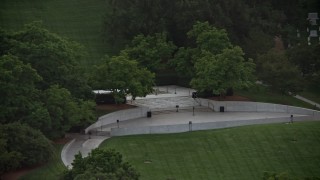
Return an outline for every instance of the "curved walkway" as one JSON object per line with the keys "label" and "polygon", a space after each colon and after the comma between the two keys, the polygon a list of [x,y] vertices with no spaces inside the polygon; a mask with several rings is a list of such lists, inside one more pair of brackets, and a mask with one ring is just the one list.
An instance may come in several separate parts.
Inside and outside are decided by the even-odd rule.
{"label": "curved walkway", "polygon": [[[184,132],[190,129],[190,121],[192,124],[192,129],[195,130],[220,128],[237,126],[249,124],[259,124],[277,122],[291,122],[291,114],[294,118],[294,120],[305,120],[309,116],[300,114],[293,114],[287,111],[288,112],[226,112],[222,113],[211,110],[219,108],[217,107],[209,109],[209,102],[207,108],[199,105],[199,102],[194,100],[191,95],[194,90],[176,86],[166,86],[164,87],[156,87],[159,93],[142,98],[138,98],[133,102],[127,101],[130,103],[137,105],[137,106],[148,107],[152,110],[152,117],[145,117],[128,120],[117,123],[113,123],[97,128],[90,137],[87,135],[78,135],[72,136],[73,140],[64,146],[61,155],[63,162],[68,168],[72,168],[72,163],[74,159],[74,155],[81,151],[83,156],[87,156],[90,151],[98,146],[106,139],[110,138],[110,133],[114,133],[113,135],[140,134],[159,133]],[[107,135],[99,136],[98,132],[107,132]],[[179,105],[179,109],[176,109],[176,105]]]}

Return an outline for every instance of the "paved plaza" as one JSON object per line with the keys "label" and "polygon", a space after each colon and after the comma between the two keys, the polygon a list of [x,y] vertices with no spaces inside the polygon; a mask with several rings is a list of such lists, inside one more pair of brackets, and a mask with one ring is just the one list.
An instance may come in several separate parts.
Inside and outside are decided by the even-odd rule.
{"label": "paved plaza", "polygon": [[96,128],[95,131],[106,132],[104,136],[93,136],[97,134],[87,135],[79,135],[66,145],[61,153],[61,157],[65,165],[71,168],[74,157],[79,151],[85,156],[93,149],[97,147],[106,139],[110,138],[110,133],[112,128],[123,128],[128,129],[138,127],[146,127],[165,126],[187,124],[191,122],[195,124],[230,121],[238,121],[236,122],[258,119],[286,118],[290,119],[290,116],[296,117],[300,117],[305,115],[284,113],[268,112],[217,112],[205,106],[200,106],[199,99],[192,99],[192,93],[196,90],[175,86],[163,86],[161,87],[155,87],[155,93],[142,98],[138,97],[133,102],[131,97],[127,97],[128,103],[140,107],[148,107],[151,111],[151,117],[145,117],[127,120],[125,121],[120,120],[119,123],[113,123]]}

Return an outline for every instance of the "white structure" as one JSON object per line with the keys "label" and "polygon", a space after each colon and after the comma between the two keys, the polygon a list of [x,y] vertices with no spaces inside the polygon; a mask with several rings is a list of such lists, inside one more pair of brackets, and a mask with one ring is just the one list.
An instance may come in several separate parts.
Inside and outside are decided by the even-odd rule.
{"label": "white structure", "polygon": [[[319,20],[318,13],[316,12],[312,12],[314,13],[308,13],[308,17],[307,19],[309,22],[309,27],[307,28],[307,32],[309,32],[308,41],[308,45],[311,45],[311,40],[312,38],[316,38],[319,37],[318,32],[318,30],[320,34],[320,26],[318,26],[318,22]],[[319,39],[319,44],[320,42],[320,37]]]}

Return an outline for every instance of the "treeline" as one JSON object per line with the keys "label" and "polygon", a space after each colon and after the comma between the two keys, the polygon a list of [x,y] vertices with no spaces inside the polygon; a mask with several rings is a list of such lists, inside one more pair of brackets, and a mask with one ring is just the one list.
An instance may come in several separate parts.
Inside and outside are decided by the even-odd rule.
{"label": "treeline", "polygon": [[24,27],[21,31],[11,32],[0,30],[0,124],[0,141],[1,145],[0,168],[0,173],[21,167],[33,165],[46,162],[50,159],[52,151],[51,140],[63,137],[66,132],[73,128],[80,129],[87,126],[96,120],[94,112],[95,104],[92,100],[92,95],[91,88],[87,83],[87,77],[78,62],[84,56],[82,47],[78,44],[60,37],[44,29],[40,23],[32,23]]}
{"label": "treeline", "polygon": [[[207,22],[212,26],[218,29],[225,29],[232,45],[241,47],[244,53],[244,58],[252,58],[257,67],[256,76],[265,83],[270,85],[274,89],[283,93],[301,91],[303,86],[318,86],[319,78],[320,61],[317,55],[320,50],[318,43],[314,43],[310,46],[307,45],[307,40],[308,34],[307,30],[308,22],[306,19],[309,12],[320,12],[320,2],[316,0],[286,0],[282,1],[270,0],[265,1],[257,0],[228,0],[224,1],[214,0],[208,1],[186,0],[123,0],[119,1],[115,0],[107,0],[108,6],[103,20],[104,24],[104,39],[111,43],[116,50],[120,51],[129,46],[135,46],[136,39],[143,36],[148,37],[152,36],[156,37],[156,34],[166,34],[165,40],[176,47],[172,52],[171,56],[167,56],[161,61],[165,68],[155,70],[156,74],[157,84],[165,84],[166,82],[177,83],[188,86],[194,74],[194,69],[185,69],[178,66],[169,66],[171,59],[177,65],[178,59],[182,59],[178,64],[188,65],[193,67],[194,63],[190,55],[195,53],[187,49],[194,49],[198,45],[194,38],[190,38],[188,33],[197,22]],[[181,77],[180,71],[184,71],[185,76]],[[300,37],[296,36],[299,29]],[[273,58],[280,59],[276,62]],[[147,61],[144,66],[149,66]],[[284,69],[278,68],[274,67],[285,67]],[[308,59],[307,64],[304,59]]]}
{"label": "treeline", "polygon": [[108,6],[104,19],[104,27],[105,37],[111,43],[120,45],[125,45],[133,39],[133,37],[139,34],[148,35],[165,32],[168,34],[168,38],[178,47],[187,46],[191,43],[188,39],[186,34],[197,21],[207,21],[215,27],[226,29],[233,44],[240,45],[245,51],[248,57],[255,58],[257,53],[267,52],[273,45],[272,41],[275,36],[281,36],[285,44],[294,43],[297,28],[304,33],[307,24],[306,20],[308,12],[319,12],[320,3],[316,0],[295,0],[291,1],[287,0],[281,1],[269,0],[265,1],[257,0],[228,0],[224,1],[216,0],[205,1],[189,0],[123,0],[119,1],[115,0],[107,0]]}

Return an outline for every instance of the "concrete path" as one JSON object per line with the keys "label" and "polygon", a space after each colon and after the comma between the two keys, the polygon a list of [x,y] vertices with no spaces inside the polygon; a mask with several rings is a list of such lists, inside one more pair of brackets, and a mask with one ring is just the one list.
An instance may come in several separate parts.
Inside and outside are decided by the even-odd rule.
{"label": "concrete path", "polygon": [[[194,123],[211,122],[215,122],[229,120],[244,120],[266,118],[289,117],[290,115],[286,113],[270,113],[248,112],[226,112],[222,113],[218,112],[214,112],[210,109],[204,107],[200,107],[196,101],[191,97],[193,92],[196,92],[193,89],[175,86],[163,86],[159,87],[155,87],[156,92],[155,93],[142,98],[136,98],[136,100],[131,102],[131,97],[127,97],[128,101],[128,104],[133,104],[139,106],[149,107],[152,112],[152,118],[141,118],[124,121],[120,121],[119,126],[122,127],[129,127],[152,126],[164,125],[187,124],[190,120]],[[88,135],[75,135],[72,141],[65,145],[61,153],[61,157],[64,163],[68,168],[72,168],[72,163],[74,159],[74,155],[80,152],[86,157],[91,150],[98,147],[104,140],[109,138],[109,136],[95,136],[91,135],[90,140]],[[111,128],[117,128],[118,124],[114,123],[102,127],[102,130],[109,132]],[[176,112],[176,105],[179,105],[179,112]],[[193,114],[193,107],[195,107],[195,114]],[[300,115],[294,114],[295,117]]]}
{"label": "concrete path", "polygon": [[104,136],[95,136],[91,135],[90,137],[87,135],[82,135],[76,134],[72,136],[74,138],[64,146],[61,153],[61,158],[65,166],[69,168],[72,168],[72,163],[74,159],[74,155],[78,154],[80,151],[82,155],[84,157],[86,157],[91,150],[96,148],[105,140],[109,138],[110,137]]}
{"label": "concrete path", "polygon": [[316,107],[320,108],[320,104],[319,104],[315,102],[305,98],[299,95],[298,95],[294,96],[294,97],[308,103],[316,106]]}
{"label": "concrete path", "polygon": [[[172,125],[183,124],[188,124],[190,120],[193,123],[217,122],[222,121],[230,121],[237,120],[239,121],[246,120],[276,118],[290,118],[291,114],[286,113],[254,112],[226,112],[222,113],[218,112],[208,111],[196,111],[193,116],[193,110],[183,110],[178,112],[174,111],[165,111],[158,114],[154,115],[150,118],[144,117],[146,118],[140,118],[124,121],[120,121],[119,126],[121,128],[139,127],[150,126]],[[109,131],[113,128],[118,128],[118,123],[113,123],[102,127],[102,131]],[[295,117],[303,116],[304,115],[294,114],[292,115]]]}

